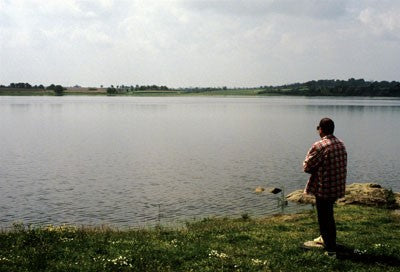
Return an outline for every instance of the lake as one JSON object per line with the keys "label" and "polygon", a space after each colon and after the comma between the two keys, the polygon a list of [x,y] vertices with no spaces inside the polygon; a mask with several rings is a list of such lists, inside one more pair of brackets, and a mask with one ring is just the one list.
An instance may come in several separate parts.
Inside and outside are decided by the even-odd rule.
{"label": "lake", "polygon": [[[335,135],[345,142],[348,152],[348,182],[375,182],[400,192],[400,99],[272,97],[105,97],[65,96],[61,97],[0,97],[0,226],[6,227],[17,221],[32,224],[60,224],[64,223],[91,225],[107,224],[120,227],[153,225],[159,223],[179,222],[211,216],[239,216],[246,213],[252,216],[260,216],[279,212],[276,196],[268,193],[257,195],[253,192],[257,186],[285,188],[285,194],[304,187],[308,175],[302,172],[302,162],[311,144],[319,138],[315,128],[322,117],[331,117],[336,123]],[[308,207],[289,204],[287,212],[297,211]]]}

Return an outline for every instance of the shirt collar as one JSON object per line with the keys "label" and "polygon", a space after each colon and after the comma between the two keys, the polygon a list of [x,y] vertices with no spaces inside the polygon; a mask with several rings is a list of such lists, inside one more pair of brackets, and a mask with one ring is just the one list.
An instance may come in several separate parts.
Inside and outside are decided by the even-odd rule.
{"label": "shirt collar", "polygon": [[332,133],[331,135],[327,135],[322,138],[323,139],[330,139],[335,137]]}

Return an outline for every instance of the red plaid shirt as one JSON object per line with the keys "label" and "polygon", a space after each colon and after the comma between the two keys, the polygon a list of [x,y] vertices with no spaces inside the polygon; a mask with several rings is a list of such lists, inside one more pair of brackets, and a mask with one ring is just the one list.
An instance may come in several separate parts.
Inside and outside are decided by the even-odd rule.
{"label": "red plaid shirt", "polygon": [[321,198],[326,198],[337,199],[343,197],[345,193],[345,188],[347,169],[347,153],[343,142],[339,139],[332,135],[327,135],[320,140],[314,143],[308,152],[304,161],[303,164],[304,171],[311,174],[305,189],[306,193],[314,195]]}

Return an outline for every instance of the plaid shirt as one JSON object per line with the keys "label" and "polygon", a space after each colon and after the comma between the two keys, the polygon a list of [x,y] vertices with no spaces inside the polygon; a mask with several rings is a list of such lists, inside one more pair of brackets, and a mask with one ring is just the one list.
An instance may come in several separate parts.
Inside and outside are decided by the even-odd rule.
{"label": "plaid shirt", "polygon": [[305,189],[306,193],[314,195],[321,198],[337,199],[343,197],[345,193],[345,186],[347,170],[347,153],[343,142],[339,139],[332,135],[327,135],[320,140],[314,143],[308,152],[304,161],[303,164],[304,171],[311,174]]}

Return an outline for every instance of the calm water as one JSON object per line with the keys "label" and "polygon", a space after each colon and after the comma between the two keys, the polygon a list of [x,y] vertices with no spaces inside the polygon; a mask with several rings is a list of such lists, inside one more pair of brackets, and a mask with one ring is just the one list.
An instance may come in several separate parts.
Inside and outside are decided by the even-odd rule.
{"label": "calm water", "polygon": [[[265,194],[260,196],[253,193],[255,187],[284,186],[287,192],[304,187],[308,175],[303,173],[301,164],[310,145],[318,139],[315,127],[321,117],[331,116],[337,124],[336,135],[345,141],[349,155],[349,182],[376,182],[400,192],[400,100],[378,99],[271,97],[252,98],[248,97],[211,98],[195,97],[166,98],[162,97],[69,97],[0,97],[0,226],[8,226],[17,221],[36,224],[60,223],[91,224],[109,224],[119,226],[139,226],[171,222],[214,215],[239,215],[245,213],[255,216],[278,212],[276,196]],[[298,210],[298,206],[290,204],[288,211]]]}

